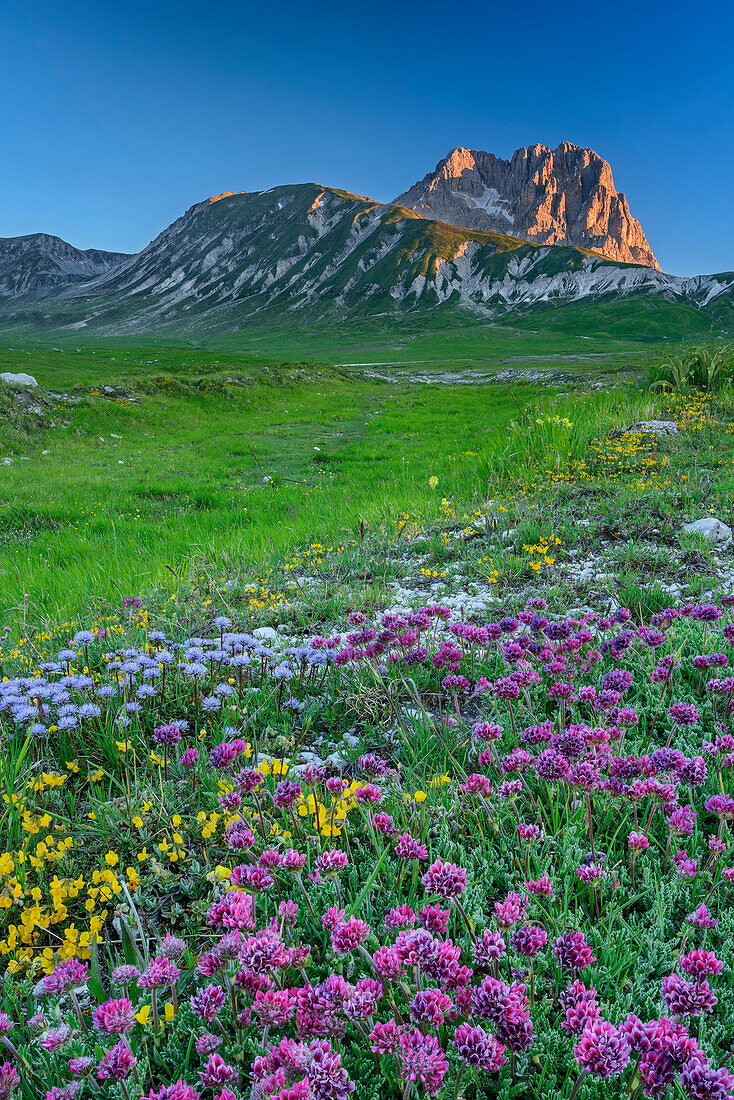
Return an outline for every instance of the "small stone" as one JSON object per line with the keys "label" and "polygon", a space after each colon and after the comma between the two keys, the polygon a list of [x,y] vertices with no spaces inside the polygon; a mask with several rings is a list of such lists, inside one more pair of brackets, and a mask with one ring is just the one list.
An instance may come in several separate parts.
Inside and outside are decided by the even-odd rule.
{"label": "small stone", "polygon": [[275,629],[267,626],[263,626],[255,629],[252,633],[256,637],[260,639],[274,641],[278,639],[278,635]]}
{"label": "small stone", "polygon": [[31,375],[24,373],[17,373],[5,372],[0,374],[0,380],[12,389],[23,388],[36,388],[38,385],[37,380]]}
{"label": "small stone", "polygon": [[699,533],[708,541],[727,546],[732,542],[732,531],[729,526],[714,517],[705,517],[694,522],[686,524],[682,527],[684,531],[692,533]]}
{"label": "small stone", "polygon": [[652,420],[654,421],[640,422],[635,424],[624,430],[625,434],[633,432],[644,432],[656,435],[667,436],[680,435],[679,430],[676,424],[672,421],[664,421]]}

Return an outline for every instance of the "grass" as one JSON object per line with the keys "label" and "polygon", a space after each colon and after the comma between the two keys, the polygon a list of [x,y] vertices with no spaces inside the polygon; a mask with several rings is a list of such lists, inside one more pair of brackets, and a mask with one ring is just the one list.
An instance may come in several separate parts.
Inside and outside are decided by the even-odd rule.
{"label": "grass", "polygon": [[[126,596],[158,590],[162,599],[176,599],[198,570],[216,576],[235,569],[268,588],[268,568],[315,545],[359,547],[367,539],[388,539],[410,524],[443,521],[448,503],[453,514],[483,515],[499,497],[522,520],[527,511],[555,510],[553,529],[573,528],[574,489],[589,481],[612,494],[605,504],[607,517],[629,507],[629,494],[645,508],[649,489],[664,490],[667,522],[707,493],[725,518],[732,483],[728,470],[730,438],[713,423],[670,441],[619,435],[630,423],[663,415],[671,398],[624,383],[609,391],[560,392],[535,385],[426,385],[371,381],[312,364],[276,364],[213,352],[122,348],[36,355],[31,366],[48,388],[34,393],[21,417],[6,394],[2,438],[13,464],[0,468],[0,595],[8,621],[38,626],[49,620],[103,614]],[[521,563],[505,561],[508,579],[529,574],[528,558],[518,542]],[[19,368],[21,352],[5,352],[2,366]],[[718,468],[714,480],[697,480],[700,467]],[[677,472],[675,481],[661,476],[671,461]],[[568,488],[570,496],[560,509],[558,499]]]}

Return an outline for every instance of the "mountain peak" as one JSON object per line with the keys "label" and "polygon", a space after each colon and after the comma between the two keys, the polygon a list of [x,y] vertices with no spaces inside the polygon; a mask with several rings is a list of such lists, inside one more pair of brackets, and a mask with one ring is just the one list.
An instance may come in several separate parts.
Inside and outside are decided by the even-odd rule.
{"label": "mountain peak", "polygon": [[610,164],[593,150],[564,140],[554,149],[539,143],[517,149],[509,161],[484,151],[457,146],[425,177],[393,201],[426,217],[473,229],[510,234],[538,243],[572,245],[593,250],[614,261],[635,263],[660,269],[639,222],[632,216],[624,193],[616,190]]}

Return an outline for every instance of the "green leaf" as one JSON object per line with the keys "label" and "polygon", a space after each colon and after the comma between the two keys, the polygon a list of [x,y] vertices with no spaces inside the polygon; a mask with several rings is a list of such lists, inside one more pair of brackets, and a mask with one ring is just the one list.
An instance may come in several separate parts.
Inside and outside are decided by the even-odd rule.
{"label": "green leaf", "polygon": [[120,920],[123,951],[126,963],[138,967],[142,964],[129,928],[124,918],[121,917]]}
{"label": "green leaf", "polygon": [[90,975],[87,981],[87,987],[98,1002],[106,1001],[107,997],[102,980],[99,959],[99,944],[96,932],[92,937],[91,942]]}

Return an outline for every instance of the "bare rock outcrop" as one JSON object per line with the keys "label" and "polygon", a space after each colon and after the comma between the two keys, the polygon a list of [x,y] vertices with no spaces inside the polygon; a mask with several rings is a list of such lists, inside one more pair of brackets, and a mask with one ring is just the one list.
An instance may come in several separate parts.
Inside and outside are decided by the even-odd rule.
{"label": "bare rock outcrop", "polygon": [[564,141],[554,150],[539,144],[518,149],[509,161],[486,152],[458,147],[436,165],[436,169],[394,200],[395,204],[409,208],[423,216],[472,229],[504,233],[539,243],[572,245],[593,250],[612,260],[640,264],[661,270],[639,222],[631,214],[626,196],[615,188],[610,164],[593,151]]}

